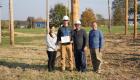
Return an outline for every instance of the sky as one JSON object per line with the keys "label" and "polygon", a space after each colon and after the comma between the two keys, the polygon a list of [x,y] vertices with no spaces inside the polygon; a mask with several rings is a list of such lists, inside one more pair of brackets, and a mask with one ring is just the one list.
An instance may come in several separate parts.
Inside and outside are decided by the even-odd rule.
{"label": "sky", "polygon": [[[17,20],[26,20],[28,16],[32,16],[36,18],[40,17],[44,17],[45,19],[46,13],[46,0],[13,0],[14,2],[14,19]],[[104,18],[108,18],[108,12],[107,7],[108,9],[107,2],[109,0],[80,0],[80,12],[79,16],[86,8],[92,8],[95,13],[98,14],[96,13],[103,15]],[[0,17],[5,20],[8,19],[9,15],[8,17],[8,1],[10,0],[1,0],[0,3],[3,7],[0,10]],[[55,4],[59,3],[63,3],[64,5],[68,5],[68,1],[70,4],[70,1],[68,0],[49,0],[49,7],[52,8],[53,8]],[[112,0],[110,0],[110,3],[112,3]]]}

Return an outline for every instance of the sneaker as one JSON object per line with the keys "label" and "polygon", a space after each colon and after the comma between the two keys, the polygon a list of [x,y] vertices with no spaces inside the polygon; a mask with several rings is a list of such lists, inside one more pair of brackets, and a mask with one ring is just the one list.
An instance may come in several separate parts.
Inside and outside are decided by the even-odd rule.
{"label": "sneaker", "polygon": [[84,70],[81,70],[81,72],[86,72],[86,69],[82,69]]}
{"label": "sneaker", "polygon": [[65,68],[61,68],[61,72],[64,72],[65,70]]}
{"label": "sneaker", "polygon": [[104,71],[101,70],[97,70],[99,71],[96,71],[96,73],[100,74]]}
{"label": "sneaker", "polygon": [[54,71],[52,69],[48,69],[49,73],[50,72]]}

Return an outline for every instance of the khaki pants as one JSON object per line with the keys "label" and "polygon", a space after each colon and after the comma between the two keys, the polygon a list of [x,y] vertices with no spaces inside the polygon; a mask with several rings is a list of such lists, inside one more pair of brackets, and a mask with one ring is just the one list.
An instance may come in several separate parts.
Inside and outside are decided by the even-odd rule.
{"label": "khaki pants", "polygon": [[73,57],[72,44],[67,44],[63,45],[62,43],[61,48],[61,66],[62,70],[65,70],[66,65],[65,60],[66,62],[66,53],[68,55],[68,59],[69,59],[68,63],[69,63],[70,70],[73,70]]}
{"label": "khaki pants", "polygon": [[96,71],[101,70],[101,67],[103,62],[102,57],[102,53],[98,51],[100,50],[98,49],[93,49],[95,48],[91,49],[90,50],[91,57],[93,68],[93,70]]}

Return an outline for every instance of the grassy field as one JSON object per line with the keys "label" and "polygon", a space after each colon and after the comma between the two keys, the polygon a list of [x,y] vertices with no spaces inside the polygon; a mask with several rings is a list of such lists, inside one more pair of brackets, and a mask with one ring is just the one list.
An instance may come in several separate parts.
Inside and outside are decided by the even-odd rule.
{"label": "grassy field", "polygon": [[[111,29],[111,33],[114,34],[124,34],[125,28],[124,26],[112,26]],[[104,34],[109,34],[109,31],[107,26],[102,26],[98,27]],[[129,26],[128,29],[128,33],[131,34],[134,32],[134,31],[132,26]],[[89,32],[91,28],[89,27],[87,27],[83,29],[86,29],[87,32]],[[140,32],[140,26],[138,26],[138,32]]]}
{"label": "grassy field", "polygon": [[[47,31],[43,28],[38,28],[34,29],[15,29],[15,43],[18,44],[28,45],[27,41],[28,42],[32,42],[32,40],[41,40],[45,39],[45,36],[46,32],[44,31]],[[7,47],[9,46],[9,34],[8,29],[4,29],[3,31],[2,29],[2,33],[3,37],[2,39],[3,43],[2,46]],[[124,34],[124,26],[114,26],[112,27],[111,28],[111,34]],[[99,27],[100,31],[101,29],[104,34],[109,34],[107,26],[103,26]],[[129,34],[133,34],[133,27],[131,26],[129,26],[128,31]],[[85,27],[87,28],[83,28],[88,32],[89,32],[91,28],[89,27]],[[140,32],[140,27],[138,27],[138,32]],[[29,35],[28,34],[33,36],[27,36],[26,35]],[[21,33],[23,34],[18,34]],[[24,37],[24,33],[25,35],[25,36]],[[38,35],[41,34],[43,35]],[[31,34],[35,34],[33,35]],[[39,36],[36,36],[37,35]],[[23,43],[24,42],[26,43]]]}
{"label": "grassy field", "polygon": [[[104,62],[103,67],[103,73],[99,74],[92,72],[92,67],[91,63],[89,50],[86,51],[87,61],[88,71],[84,73],[78,72],[75,70],[71,72],[67,70],[65,72],[61,72],[60,69],[60,55],[59,51],[58,54],[56,64],[56,71],[52,72],[48,72],[47,69],[47,58],[45,42],[45,29],[15,29],[15,46],[10,48],[9,43],[9,39],[8,32],[7,30],[3,30],[3,36],[2,40],[3,42],[0,48],[0,74],[0,80],[140,80],[140,52],[140,35],[138,35],[138,39],[136,40],[132,40],[133,36],[129,34],[128,36],[123,35],[124,31],[123,32],[124,28],[115,26],[117,27],[112,27],[112,34],[108,36],[108,31],[107,27],[99,27],[103,32],[105,36],[105,44],[103,50],[102,49]],[[132,27],[128,29],[131,34],[132,30],[133,32]],[[88,33],[90,29],[91,28],[85,28]]]}

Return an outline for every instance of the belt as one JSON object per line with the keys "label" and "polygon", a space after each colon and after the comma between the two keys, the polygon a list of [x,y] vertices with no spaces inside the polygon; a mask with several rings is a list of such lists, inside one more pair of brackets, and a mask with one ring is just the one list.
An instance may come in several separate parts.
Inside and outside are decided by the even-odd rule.
{"label": "belt", "polygon": [[72,43],[70,43],[62,43],[62,45],[68,45]]}

